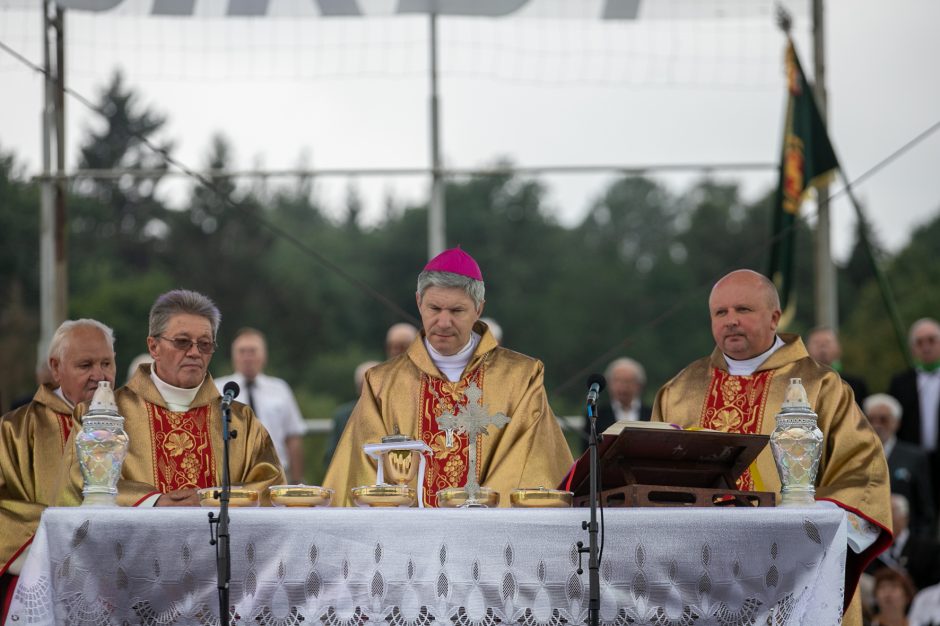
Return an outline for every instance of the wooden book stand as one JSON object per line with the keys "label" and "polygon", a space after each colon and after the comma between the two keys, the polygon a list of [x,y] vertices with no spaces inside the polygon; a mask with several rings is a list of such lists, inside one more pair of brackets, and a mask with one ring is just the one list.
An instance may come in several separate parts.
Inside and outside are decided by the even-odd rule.
{"label": "wooden book stand", "polygon": [[[750,435],[709,431],[692,431],[669,428],[651,428],[645,423],[641,426],[626,425],[617,435],[605,434],[598,449],[601,483],[599,489],[601,505],[614,507],[713,506],[775,506],[775,494],[771,492],[741,491],[736,489],[736,480],[749,466],[769,441],[768,435]],[[569,484],[574,487],[574,506],[589,506],[589,450],[578,459]]]}

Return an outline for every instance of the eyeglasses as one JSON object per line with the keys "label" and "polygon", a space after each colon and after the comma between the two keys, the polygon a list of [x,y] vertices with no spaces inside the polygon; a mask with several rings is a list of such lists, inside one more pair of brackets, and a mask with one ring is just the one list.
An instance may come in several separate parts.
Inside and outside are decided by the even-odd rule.
{"label": "eyeglasses", "polygon": [[184,352],[188,352],[194,344],[200,353],[207,355],[211,354],[216,350],[217,346],[216,342],[205,340],[197,340],[195,341],[185,337],[168,338],[161,335],[154,335],[154,338],[163,339],[173,344],[174,348]]}

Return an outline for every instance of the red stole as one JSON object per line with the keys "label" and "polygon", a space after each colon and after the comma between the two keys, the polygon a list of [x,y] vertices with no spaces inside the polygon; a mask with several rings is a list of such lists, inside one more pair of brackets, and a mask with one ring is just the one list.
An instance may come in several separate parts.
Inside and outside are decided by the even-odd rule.
{"label": "red stole", "polygon": [[[438,427],[437,418],[445,414],[454,416],[456,407],[467,405],[468,400],[464,393],[471,382],[483,390],[483,368],[479,367],[456,383],[422,374],[422,380],[419,411],[421,416],[421,440],[431,448],[432,452],[427,463],[423,497],[426,506],[437,507],[437,492],[442,489],[453,487],[465,486],[469,467],[468,456],[469,437],[465,434],[452,433],[452,446],[447,447],[446,432]],[[479,480],[482,461],[482,435],[477,438],[477,457],[476,464],[477,480]]]}
{"label": "red stole", "polygon": [[71,414],[68,414],[55,412],[55,414],[59,423],[62,449],[64,450],[66,442],[70,435],[73,424],[73,420]]}
{"label": "red stole", "polygon": [[[713,368],[711,380],[702,410],[700,424],[704,428],[720,431],[747,434],[761,434],[762,420],[773,370],[766,370],[747,376],[737,376],[717,368]],[[749,468],[736,480],[739,490],[754,490],[754,481]]]}
{"label": "red stole", "polygon": [[195,407],[186,412],[175,412],[148,402],[147,407],[152,436],[155,475],[154,486],[163,493],[186,487],[203,488],[215,486],[217,482],[214,459],[209,434],[210,406]]}

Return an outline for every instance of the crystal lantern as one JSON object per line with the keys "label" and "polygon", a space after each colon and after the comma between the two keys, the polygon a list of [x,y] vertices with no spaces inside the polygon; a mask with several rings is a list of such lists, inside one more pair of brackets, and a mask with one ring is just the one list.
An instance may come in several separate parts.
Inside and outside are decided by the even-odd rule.
{"label": "crystal lantern", "polygon": [[791,378],[780,411],[776,416],[776,428],[770,436],[770,444],[781,482],[781,506],[806,507],[815,505],[815,484],[823,443],[823,435],[817,424],[818,415],[810,407],[807,395],[800,378]]}
{"label": "crystal lantern", "polygon": [[83,506],[116,506],[117,484],[128,448],[129,439],[124,429],[124,417],[118,413],[113,389],[108,381],[100,381],[92,399],[87,413],[82,418],[82,428],[76,435],[76,450],[84,482],[83,493]]}

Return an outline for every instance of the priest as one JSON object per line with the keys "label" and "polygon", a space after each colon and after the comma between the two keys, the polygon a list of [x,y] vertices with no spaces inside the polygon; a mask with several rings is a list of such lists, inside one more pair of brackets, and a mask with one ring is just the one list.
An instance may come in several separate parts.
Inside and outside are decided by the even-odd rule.
{"label": "priest", "polygon": [[[660,389],[654,403],[652,420],[676,423],[683,427],[702,427],[720,431],[753,434],[770,434],[776,426],[774,416],[779,410],[791,378],[801,378],[825,439],[816,484],[816,500],[827,501],[846,510],[850,521],[845,602],[852,600],[859,575],[868,563],[891,543],[891,507],[887,464],[878,439],[856,402],[852,390],[833,369],[818,365],[808,354],[799,336],[776,333],[781,314],[779,298],[772,281],[751,270],[737,270],[721,278],[713,287],[709,300],[712,334],[717,345],[711,356],[693,362]],[[739,489],[777,492],[779,501],[781,485],[769,445],[738,481]],[[861,624],[860,606],[856,598],[845,615],[845,624]]]}
{"label": "priest", "polygon": [[[419,495],[426,506],[437,506],[437,491],[471,483],[499,491],[501,506],[508,506],[512,489],[557,485],[572,462],[571,453],[546,398],[543,381],[543,365],[540,361],[498,346],[487,326],[479,321],[484,305],[485,284],[478,264],[467,252],[455,247],[433,258],[418,276],[416,300],[423,327],[406,352],[367,371],[360,398],[351,415],[326,474],[324,485],[335,490],[334,505],[349,506],[353,487],[376,484],[376,463],[363,452],[363,444],[379,443],[384,436],[401,433],[430,446],[424,485]],[[466,432],[474,433],[472,443]],[[474,460],[468,457],[475,447]],[[474,476],[468,474],[475,465]]]}
{"label": "priest", "polygon": [[[5,589],[10,597],[14,585],[43,511],[54,502],[56,485],[60,472],[62,452],[74,424],[72,414],[76,404],[90,400],[99,382],[105,380],[114,385],[116,371],[112,329],[98,321],[90,319],[64,321],[54,333],[49,346],[47,360],[54,383],[40,385],[31,402],[0,418],[0,590]],[[0,592],[4,613],[7,605],[4,594]]]}
{"label": "priest", "polygon": [[[223,431],[220,395],[207,371],[215,346],[221,316],[217,307],[204,295],[189,290],[174,290],[159,296],[150,312],[147,345],[153,364],[143,363],[126,385],[115,393],[118,410],[125,418],[125,427],[130,443],[118,487],[118,505],[199,506],[198,489],[220,485],[222,479]],[[230,482],[259,491],[263,503],[268,502],[266,486],[285,483],[284,474],[270,437],[249,407],[234,401],[231,406],[231,428],[239,433],[230,443]],[[68,474],[57,501],[61,506],[81,503],[82,478],[73,443],[66,444],[65,470]],[[82,404],[76,412],[79,419],[87,407]]]}

